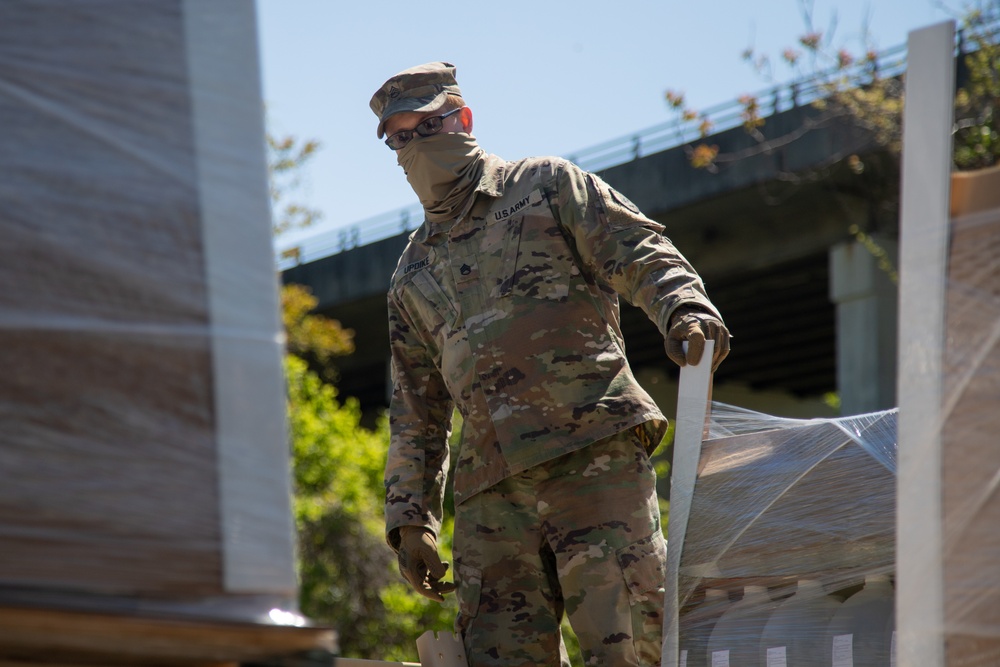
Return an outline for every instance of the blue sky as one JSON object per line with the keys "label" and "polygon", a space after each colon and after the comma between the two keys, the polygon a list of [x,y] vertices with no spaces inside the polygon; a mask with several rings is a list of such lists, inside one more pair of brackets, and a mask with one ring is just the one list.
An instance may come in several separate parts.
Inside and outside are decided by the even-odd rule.
{"label": "blue sky", "polygon": [[[319,0],[256,0],[263,86],[269,129],[273,134],[318,140],[323,147],[305,172],[295,199],[322,211],[323,220],[311,229],[279,238],[279,248],[417,202],[391,152],[375,136],[376,119],[368,107],[370,97],[386,78],[410,66],[436,60],[454,62],[465,99],[474,112],[474,133],[482,147],[507,159],[546,154],[565,155],[671,120],[663,95],[667,89],[683,92],[691,107],[706,108],[770,86],[740,56],[749,46],[780,64],[782,51],[807,30],[799,0],[508,0],[502,3],[482,3]],[[836,25],[830,45],[857,53],[865,51],[865,28],[879,50],[905,43],[908,31],[953,17],[956,4],[928,0],[813,0],[813,23],[820,30]],[[787,81],[794,73],[778,66],[773,75]]]}

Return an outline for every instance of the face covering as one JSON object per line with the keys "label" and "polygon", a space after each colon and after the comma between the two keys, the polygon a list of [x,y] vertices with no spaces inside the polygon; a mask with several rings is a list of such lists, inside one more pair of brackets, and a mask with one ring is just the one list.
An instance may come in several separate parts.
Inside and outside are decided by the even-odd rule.
{"label": "face covering", "polygon": [[472,135],[464,133],[440,133],[429,137],[415,138],[397,153],[397,162],[403,169],[409,183],[423,205],[427,219],[432,222],[444,222],[456,218],[475,191],[483,172],[485,164],[485,151],[480,148]]}

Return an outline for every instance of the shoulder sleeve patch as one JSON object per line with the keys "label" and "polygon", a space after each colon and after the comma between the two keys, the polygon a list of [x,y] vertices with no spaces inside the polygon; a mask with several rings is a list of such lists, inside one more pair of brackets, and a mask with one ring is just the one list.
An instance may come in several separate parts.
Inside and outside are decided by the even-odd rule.
{"label": "shoulder sleeve patch", "polygon": [[624,195],[599,178],[595,181],[599,184],[601,204],[606,217],[607,228],[611,231],[641,227],[646,227],[659,232],[663,231],[663,226],[645,216],[635,204]]}
{"label": "shoulder sleeve patch", "polygon": [[621,193],[612,187],[608,186],[608,191],[612,200],[620,206],[628,210],[637,215],[641,215],[641,212],[637,206]]}

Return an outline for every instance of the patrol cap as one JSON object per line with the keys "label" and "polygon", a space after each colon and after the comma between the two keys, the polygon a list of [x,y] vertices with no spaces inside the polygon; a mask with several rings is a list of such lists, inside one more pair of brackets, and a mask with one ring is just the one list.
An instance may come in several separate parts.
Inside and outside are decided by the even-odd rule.
{"label": "patrol cap", "polygon": [[410,68],[399,73],[387,80],[373,96],[370,102],[370,107],[379,119],[377,130],[378,139],[383,137],[385,120],[397,113],[411,111],[423,113],[436,110],[444,104],[448,94],[461,95],[455,76],[455,66],[446,62],[432,62]]}

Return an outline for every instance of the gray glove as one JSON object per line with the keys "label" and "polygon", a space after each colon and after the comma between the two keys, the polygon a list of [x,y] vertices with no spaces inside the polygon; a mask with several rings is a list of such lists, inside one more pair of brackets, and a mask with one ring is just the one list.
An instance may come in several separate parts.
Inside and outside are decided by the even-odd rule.
{"label": "gray glove", "polygon": [[448,564],[441,561],[437,548],[436,538],[430,530],[417,526],[404,526],[399,529],[400,542],[397,554],[399,570],[408,583],[421,595],[438,602],[443,602],[443,594],[454,591],[457,586],[453,583],[440,581],[445,575],[448,569]]}
{"label": "gray glove", "polygon": [[[669,330],[665,344],[667,356],[681,367],[687,364],[698,365],[703,354],[706,340],[710,339],[715,341],[712,369],[713,373],[730,352],[730,334],[725,325],[717,318],[705,312],[692,310],[678,311],[672,317],[672,324]],[[688,341],[688,348],[685,355],[683,341]]]}

